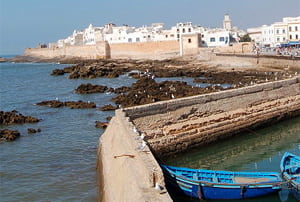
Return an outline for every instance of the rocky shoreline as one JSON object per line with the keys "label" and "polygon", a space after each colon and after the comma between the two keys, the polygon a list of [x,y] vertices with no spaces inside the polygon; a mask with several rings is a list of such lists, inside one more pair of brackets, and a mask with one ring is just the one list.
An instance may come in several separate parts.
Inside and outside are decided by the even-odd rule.
{"label": "rocky shoreline", "polygon": [[[160,60],[102,60],[92,60],[82,61],[75,65],[61,69],[56,69],[52,71],[51,75],[56,76],[67,74],[69,79],[80,79],[107,78],[114,78],[126,74],[138,80],[131,86],[123,86],[115,89],[100,85],[95,85],[88,83],[82,84],[75,89],[75,92],[80,94],[101,93],[107,92],[116,94],[112,101],[121,106],[126,107],[151,103],[165,100],[214,92],[229,89],[243,87],[271,81],[281,80],[287,78],[297,75],[297,72],[291,72],[279,70],[264,71],[260,70],[237,70],[231,69],[226,71],[217,69],[191,60],[180,60],[176,59]],[[194,83],[206,84],[205,88],[188,85],[186,82],[172,81],[156,82],[155,78],[171,78],[169,77],[178,78],[186,77],[193,78]],[[228,87],[222,87],[223,83]]]}

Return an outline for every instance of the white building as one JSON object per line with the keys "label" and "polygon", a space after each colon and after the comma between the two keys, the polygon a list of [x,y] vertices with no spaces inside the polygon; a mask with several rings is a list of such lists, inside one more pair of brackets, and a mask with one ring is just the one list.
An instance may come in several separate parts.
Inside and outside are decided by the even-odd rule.
{"label": "white building", "polygon": [[230,43],[232,39],[230,31],[229,31],[222,29],[209,29],[205,31],[204,31],[201,36],[202,42],[202,46],[205,47],[219,47],[230,46]]}
{"label": "white building", "polygon": [[270,25],[264,25],[260,27],[254,28],[250,28],[247,30],[249,35],[251,38],[253,40],[258,44],[264,47],[278,47],[282,45],[287,45],[300,44],[300,16],[298,17],[289,17],[283,18],[283,22],[276,22]]}
{"label": "white building", "polygon": [[231,31],[232,30],[231,21],[229,15],[230,14],[225,14],[224,16],[223,25],[223,29],[228,30],[226,31]]}
{"label": "white building", "polygon": [[91,23],[88,28],[86,28],[83,32],[83,44],[86,45],[93,45],[97,43],[99,41],[103,41],[103,27],[94,27]]}

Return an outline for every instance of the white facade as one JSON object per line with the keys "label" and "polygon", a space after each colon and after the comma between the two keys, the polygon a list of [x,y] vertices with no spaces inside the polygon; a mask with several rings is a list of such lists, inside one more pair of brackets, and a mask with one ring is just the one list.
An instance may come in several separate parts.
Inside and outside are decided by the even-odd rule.
{"label": "white facade", "polygon": [[86,45],[93,45],[97,43],[99,41],[103,41],[103,27],[94,27],[91,23],[88,28],[86,28],[83,32],[83,44]]}
{"label": "white facade", "polygon": [[229,31],[222,29],[214,29],[210,30],[207,30],[203,32],[201,36],[202,42],[202,46],[207,47],[220,47],[229,46],[230,44],[231,36],[230,31]]}
{"label": "white facade", "polygon": [[247,30],[251,39],[252,39],[258,44],[265,47],[278,47],[282,45],[283,44],[299,44],[300,42],[300,16],[298,17],[289,17],[283,18],[283,22],[276,22],[268,26],[269,25],[263,25],[262,27],[256,28],[250,28]]}
{"label": "white facade", "polygon": [[178,23],[174,26],[169,29],[164,29],[164,23],[154,23],[149,26],[143,26],[138,28],[127,26],[129,25],[117,26],[112,23],[107,24],[103,27],[94,27],[91,23],[87,28],[82,31],[74,31],[73,34],[65,39],[60,40],[56,43],[58,47],[62,47],[68,45],[95,45],[99,41],[106,41],[109,43],[135,43],[139,42],[160,41],[178,40],[179,41],[182,35],[191,34],[202,34],[202,45],[207,47],[225,46],[229,46],[233,38],[238,39],[240,32],[236,29],[231,27],[231,21],[228,14],[225,14],[223,24],[224,28],[214,29],[205,29],[204,27],[198,26],[193,25],[192,22],[182,22]]}

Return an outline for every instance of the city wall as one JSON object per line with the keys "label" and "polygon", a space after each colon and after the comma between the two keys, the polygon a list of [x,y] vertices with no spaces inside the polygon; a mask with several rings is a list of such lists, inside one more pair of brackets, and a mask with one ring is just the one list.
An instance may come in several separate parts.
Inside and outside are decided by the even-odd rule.
{"label": "city wall", "polygon": [[111,58],[122,58],[129,59],[127,58],[138,59],[156,59],[171,58],[177,56],[178,56],[179,50],[179,42],[177,41],[156,41],[158,42],[154,42],[132,43],[127,43],[109,44],[110,48]]}
{"label": "city wall", "polygon": [[158,59],[171,58],[179,55],[179,45],[178,41],[160,41],[158,42],[151,42],[131,43],[127,43],[109,44],[106,42],[99,42],[95,45],[73,46],[66,46],[58,48],[29,48],[25,50],[25,55],[28,56],[40,58],[47,58],[45,59],[54,58],[69,57],[85,59],[111,58],[118,59],[122,58],[143,59]]}
{"label": "city wall", "polygon": [[[98,172],[101,183],[100,197],[102,201],[171,201],[169,194],[163,190],[155,190],[155,185],[165,186],[162,172],[154,156],[164,159],[173,154],[182,152],[192,148],[214,143],[222,139],[229,138],[244,131],[248,132],[252,129],[266,124],[270,124],[286,118],[300,115],[300,76],[285,80],[277,81],[236,89],[177,99],[117,110],[104,134],[100,138],[98,150]],[[140,135],[145,135],[144,139],[147,143],[144,147]]]}
{"label": "city wall", "polygon": [[108,47],[108,43],[106,42],[99,42],[95,45],[91,45],[73,46],[66,46],[58,48],[55,47],[51,48],[29,48],[25,50],[25,56],[29,56],[33,57],[50,59],[53,58],[59,58],[64,57],[90,59],[106,58],[109,57]]}
{"label": "city wall", "polygon": [[298,56],[294,57],[292,56],[288,56],[266,55],[251,55],[247,54],[229,53],[217,53],[216,55],[212,56],[211,55],[211,60],[218,62],[216,61],[218,61],[223,64],[229,63],[234,64],[248,63],[253,66],[262,67],[274,68],[292,70],[300,70],[300,57]]}

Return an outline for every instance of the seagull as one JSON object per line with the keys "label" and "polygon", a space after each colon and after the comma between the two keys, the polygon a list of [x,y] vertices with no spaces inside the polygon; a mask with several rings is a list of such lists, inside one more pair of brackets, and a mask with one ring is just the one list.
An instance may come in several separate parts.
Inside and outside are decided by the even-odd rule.
{"label": "seagull", "polygon": [[146,147],[147,143],[143,140],[142,139],[142,144],[137,148],[140,150],[142,150]]}
{"label": "seagull", "polygon": [[160,185],[156,182],[155,185],[155,189],[161,191],[162,189]]}
{"label": "seagull", "polygon": [[57,102],[59,100],[57,96],[56,99]]}
{"label": "seagull", "polygon": [[171,96],[173,100],[175,97],[172,93]]}
{"label": "seagull", "polygon": [[138,130],[134,127],[133,126],[133,131],[136,133],[138,133]]}

